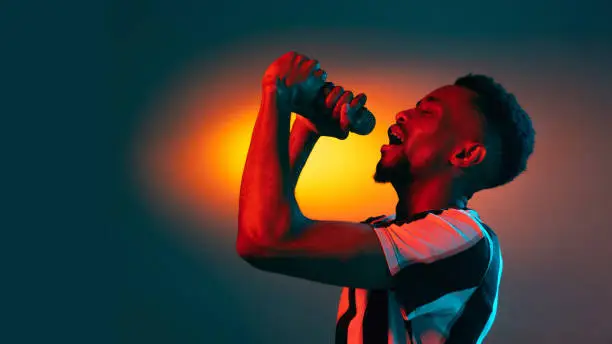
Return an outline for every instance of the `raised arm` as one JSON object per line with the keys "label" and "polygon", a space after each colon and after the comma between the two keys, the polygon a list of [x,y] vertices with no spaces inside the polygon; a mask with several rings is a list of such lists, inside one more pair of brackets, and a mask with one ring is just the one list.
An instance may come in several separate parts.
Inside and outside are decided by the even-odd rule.
{"label": "raised arm", "polygon": [[[345,139],[348,135],[348,119],[353,117],[365,100],[365,96],[353,98],[352,94],[337,87],[326,98],[326,106],[333,107],[330,116],[309,121],[317,136],[301,125],[294,129],[294,134],[289,144],[289,124],[291,111],[299,112],[304,105],[311,103],[324,81],[325,73],[319,70],[317,62],[295,53],[288,53],[272,64],[265,75],[261,103],[244,169],[240,195],[237,252],[248,262],[259,269],[336,285],[369,288],[386,288],[390,282],[390,275],[381,246],[372,228],[366,224],[336,221],[319,221],[306,218],[300,210],[295,198],[295,187],[299,174],[319,134]],[[299,91],[301,104],[294,104],[295,96]],[[293,154],[289,154],[290,147]]]}
{"label": "raised arm", "polygon": [[[265,73],[262,85],[262,99],[254,128],[242,178],[239,203],[237,250],[242,255],[259,251],[258,247],[266,247],[287,239],[303,218],[295,200],[294,191],[295,181],[292,181],[289,152],[289,127],[292,104],[298,93],[305,102],[311,102],[320,88],[324,85],[325,73],[319,69],[317,61],[292,52],[284,55],[274,62]],[[294,147],[299,147],[314,138],[303,131],[294,142]],[[303,154],[303,149],[301,153],[296,153],[293,161],[300,170],[308,154]]]}

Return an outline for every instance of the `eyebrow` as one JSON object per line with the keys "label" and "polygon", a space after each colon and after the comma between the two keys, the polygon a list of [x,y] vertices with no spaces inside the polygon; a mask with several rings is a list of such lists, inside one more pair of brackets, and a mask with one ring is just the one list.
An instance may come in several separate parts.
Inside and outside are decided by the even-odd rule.
{"label": "eyebrow", "polygon": [[440,100],[441,99],[431,96],[427,96],[427,97],[421,100],[420,100],[416,103],[416,107],[419,107],[423,101],[428,102],[439,102]]}

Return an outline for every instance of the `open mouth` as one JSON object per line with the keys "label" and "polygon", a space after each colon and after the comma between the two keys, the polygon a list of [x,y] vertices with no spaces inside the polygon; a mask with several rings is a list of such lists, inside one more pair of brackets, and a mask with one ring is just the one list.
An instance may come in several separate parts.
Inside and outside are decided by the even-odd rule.
{"label": "open mouth", "polygon": [[400,128],[396,125],[392,125],[388,130],[388,134],[389,140],[390,145],[401,145],[404,141],[404,135]]}

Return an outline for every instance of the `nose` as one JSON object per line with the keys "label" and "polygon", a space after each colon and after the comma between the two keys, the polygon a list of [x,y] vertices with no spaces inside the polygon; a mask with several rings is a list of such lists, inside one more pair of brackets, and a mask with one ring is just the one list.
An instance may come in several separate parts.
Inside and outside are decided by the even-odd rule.
{"label": "nose", "polygon": [[396,114],[396,122],[401,124],[406,123],[408,119],[408,115],[407,111],[402,111]]}

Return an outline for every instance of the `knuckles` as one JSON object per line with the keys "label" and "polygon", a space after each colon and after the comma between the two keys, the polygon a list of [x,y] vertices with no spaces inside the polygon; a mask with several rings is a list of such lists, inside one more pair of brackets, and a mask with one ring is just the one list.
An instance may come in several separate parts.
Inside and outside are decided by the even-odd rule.
{"label": "knuckles", "polygon": [[[295,51],[289,51],[278,58],[269,66],[264,75],[264,83],[267,84],[276,79],[284,80],[288,87],[295,86],[302,83],[305,88],[311,84],[319,84],[314,79],[323,79],[326,77],[326,73],[320,69],[318,61]],[[316,69],[317,73],[313,73]]]}
{"label": "knuckles", "polygon": [[[297,103],[289,102],[299,110],[304,110],[307,114],[317,109],[308,109],[312,100],[310,96],[315,94],[323,87],[323,95],[319,100],[326,109],[325,113],[321,113],[308,120],[320,135],[334,137],[344,141],[349,135],[350,119],[359,109],[365,105],[366,97],[362,92],[356,96],[352,91],[346,90],[341,86],[326,81],[327,73],[321,69],[318,61],[295,51],[289,51],[280,57],[269,66],[263,78],[264,84],[269,84],[281,81],[281,89],[292,94],[298,92],[303,95],[310,94]],[[294,96],[288,96],[293,100]],[[299,113],[301,111],[293,111]]]}

